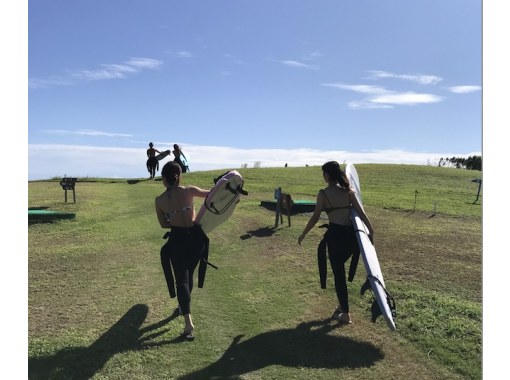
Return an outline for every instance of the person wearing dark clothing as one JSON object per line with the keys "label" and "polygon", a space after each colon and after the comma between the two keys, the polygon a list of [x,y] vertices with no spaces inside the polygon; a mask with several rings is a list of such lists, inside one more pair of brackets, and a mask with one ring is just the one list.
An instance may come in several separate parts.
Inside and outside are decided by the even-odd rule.
{"label": "person wearing dark clothing", "polygon": [[[322,211],[326,212],[329,222],[328,229],[324,236],[335,281],[335,288],[339,304],[335,312],[342,323],[352,323],[349,307],[345,264],[352,255],[356,265],[360,251],[352,222],[350,218],[350,207],[354,208],[367,227],[372,238],[373,236],[373,228],[367,216],[360,205],[345,174],[336,161],[331,161],[322,165],[323,177],[328,186],[324,189],[319,191],[314,211],[297,242],[301,244],[306,235],[315,225],[319,219]],[[351,282],[354,275],[355,266],[351,265],[349,276]],[[319,249],[319,261],[324,250]],[[323,248],[324,244],[321,242]]]}
{"label": "person wearing dark clothing", "polygon": [[186,158],[179,145],[178,144],[174,144],[173,146],[174,148],[173,152],[174,156],[174,162],[177,162],[180,166],[183,174],[184,173],[189,172],[189,170],[188,166],[184,163],[183,159],[186,160]]}
{"label": "person wearing dark clothing", "polygon": [[194,338],[193,331],[194,327],[191,316],[191,292],[193,288],[193,274],[200,261],[199,274],[199,288],[203,283],[207,261],[209,240],[199,225],[194,223],[195,211],[192,200],[196,197],[205,198],[210,191],[194,186],[182,186],[180,182],[182,173],[181,168],[177,163],[172,161],[165,164],[161,172],[163,183],[167,190],[155,199],[156,214],[161,227],[171,229],[164,235],[168,240],[161,250],[161,262],[171,299],[175,297],[174,278],[179,307],[184,318],[185,326],[182,335],[190,340]]}
{"label": "person wearing dark clothing", "polygon": [[[168,236],[168,240],[161,250],[161,262],[171,299],[177,295],[180,311],[183,315],[190,314],[191,294],[193,287],[193,276],[196,268],[199,263],[205,277],[205,269],[207,264],[208,238],[197,224],[196,225],[188,228],[172,227]],[[203,277],[199,273],[199,288],[203,283]],[[175,290],[174,281],[177,288],[177,294]]]}
{"label": "person wearing dark clothing", "polygon": [[150,179],[154,179],[156,171],[159,170],[159,162],[157,158],[155,157],[157,153],[155,152],[160,153],[157,149],[153,148],[153,144],[151,141],[149,144],[149,149],[147,149],[147,155],[148,159],[146,163],[147,169],[149,171],[150,175]]}

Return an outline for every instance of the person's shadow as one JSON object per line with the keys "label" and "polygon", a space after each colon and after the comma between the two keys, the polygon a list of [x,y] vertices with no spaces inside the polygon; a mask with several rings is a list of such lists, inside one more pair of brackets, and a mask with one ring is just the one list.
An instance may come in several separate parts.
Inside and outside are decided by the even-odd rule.
{"label": "person's shadow", "polygon": [[[152,332],[162,327],[178,316],[177,310],[169,317],[146,327],[140,328],[148,315],[148,305],[137,304],[125,313],[120,320],[88,347],[75,347],[65,348],[50,356],[28,357],[28,378],[33,379],[64,378],[71,379],[89,379],[104,366],[106,362],[118,353],[158,346],[163,343],[152,343],[148,341],[166,333],[168,329]],[[182,341],[181,337],[171,341],[167,341],[163,344],[176,343]]]}
{"label": "person's shadow", "polygon": [[233,339],[232,343],[220,359],[204,368],[180,377],[179,380],[203,379],[239,379],[243,375],[273,365],[300,368],[325,368],[329,369],[342,368],[368,368],[384,358],[382,351],[370,343],[360,342],[346,337],[329,335],[329,332],[342,325],[337,324],[331,325],[332,318],[326,320],[305,322],[292,329],[282,329],[263,333],[241,342],[243,335],[239,335]]}

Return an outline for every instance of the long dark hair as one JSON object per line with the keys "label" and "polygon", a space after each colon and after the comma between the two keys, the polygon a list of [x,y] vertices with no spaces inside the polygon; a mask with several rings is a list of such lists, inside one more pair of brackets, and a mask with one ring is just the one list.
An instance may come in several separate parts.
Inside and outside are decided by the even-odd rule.
{"label": "long dark hair", "polygon": [[182,175],[182,170],[180,166],[177,162],[172,161],[168,161],[163,167],[161,171],[161,173],[162,177],[166,180],[167,184],[171,186],[175,185],[179,185],[180,179],[181,173]]}
{"label": "long dark hair", "polygon": [[344,171],[340,167],[339,163],[335,161],[330,161],[325,163],[322,167],[322,171],[327,174],[328,174],[329,178],[337,182],[340,186],[346,190],[350,191],[350,184]]}

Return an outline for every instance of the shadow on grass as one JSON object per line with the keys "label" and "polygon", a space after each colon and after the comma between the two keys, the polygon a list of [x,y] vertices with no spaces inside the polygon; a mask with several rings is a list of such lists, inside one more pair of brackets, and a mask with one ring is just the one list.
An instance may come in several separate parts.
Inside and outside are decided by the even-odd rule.
{"label": "shadow on grass", "polygon": [[254,236],[257,237],[269,237],[273,235],[278,229],[273,226],[270,227],[262,227],[256,230],[249,231],[248,230],[246,234],[240,236],[240,240],[245,240],[250,238]]}
{"label": "shadow on grass", "polygon": [[167,318],[149,326],[140,328],[148,315],[148,306],[137,304],[127,311],[123,317],[88,347],[79,347],[65,348],[50,356],[34,357],[28,357],[28,379],[46,379],[50,378],[77,379],[89,379],[104,366],[106,362],[116,354],[128,351],[139,350],[161,344],[147,342],[165,333],[169,329],[164,329],[157,332],[152,332],[162,327],[178,316],[177,310]]}
{"label": "shadow on grass", "polygon": [[129,184],[136,184],[141,182],[150,181],[152,180],[145,178],[143,179],[128,179],[127,182]]}
{"label": "shadow on grass", "polygon": [[283,329],[263,333],[242,342],[243,335],[236,336],[230,346],[219,360],[200,370],[188,374],[179,378],[180,380],[199,379],[236,379],[251,372],[273,365],[300,368],[325,368],[329,369],[346,368],[354,369],[359,368],[368,368],[384,357],[382,351],[369,343],[359,342],[349,338],[340,336],[335,336],[327,334],[338,327],[346,325],[337,324],[331,325],[332,318],[321,321],[315,321],[300,323],[295,329]]}

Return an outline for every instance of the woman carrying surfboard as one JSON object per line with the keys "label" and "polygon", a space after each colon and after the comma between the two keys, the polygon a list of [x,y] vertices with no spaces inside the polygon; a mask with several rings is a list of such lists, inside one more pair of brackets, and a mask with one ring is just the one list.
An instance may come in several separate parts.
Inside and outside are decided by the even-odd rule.
{"label": "woman carrying surfboard", "polygon": [[150,179],[154,179],[156,171],[159,169],[159,162],[157,158],[156,157],[156,152],[160,153],[157,149],[153,148],[153,144],[151,141],[149,144],[149,149],[147,149],[147,155],[148,159],[146,163],[147,168],[150,174]]}
{"label": "woman carrying surfboard", "polygon": [[[326,212],[329,222],[328,230],[324,236],[327,246],[335,283],[335,288],[339,304],[334,314],[342,323],[352,323],[349,308],[345,263],[351,256],[358,257],[360,250],[350,216],[350,206],[355,209],[373,236],[373,229],[369,220],[359,203],[353,191],[345,174],[336,161],[328,161],[322,167],[324,180],[328,185],[325,189],[319,190],[314,211],[298,240],[300,245],[306,235],[315,225],[318,221],[322,211]],[[352,281],[353,273],[348,279]]]}
{"label": "woman carrying surfboard", "polygon": [[174,148],[173,153],[175,157],[174,160],[176,162],[180,165],[182,172],[183,173],[189,172],[189,169],[187,165],[187,161],[186,157],[182,151],[180,146],[178,144],[174,144],[173,146]]}
{"label": "woman carrying surfboard", "polygon": [[[161,262],[171,299],[177,295],[180,311],[184,318],[185,326],[181,336],[189,340],[194,339],[193,331],[194,327],[190,313],[191,297],[193,286],[193,274],[200,261],[199,274],[205,275],[205,270],[209,240],[199,225],[195,224],[195,212],[193,201],[195,197],[205,198],[210,191],[194,186],[184,186],[180,184],[182,171],[178,163],[171,161],[164,165],[161,172],[163,184],[167,189],[155,200],[156,214],[161,227],[171,229],[165,235],[168,240],[161,250]],[[174,280],[174,274],[177,293],[175,295]],[[199,288],[201,283],[199,277]]]}

